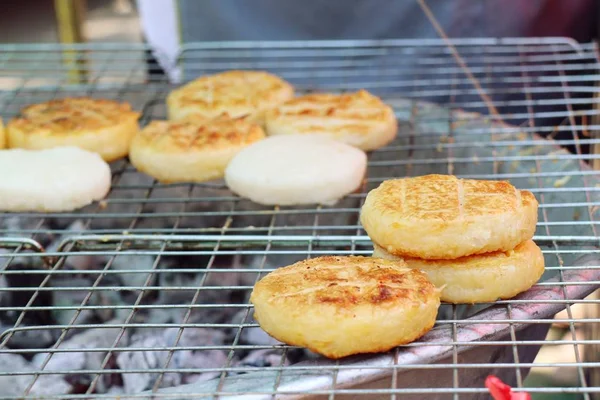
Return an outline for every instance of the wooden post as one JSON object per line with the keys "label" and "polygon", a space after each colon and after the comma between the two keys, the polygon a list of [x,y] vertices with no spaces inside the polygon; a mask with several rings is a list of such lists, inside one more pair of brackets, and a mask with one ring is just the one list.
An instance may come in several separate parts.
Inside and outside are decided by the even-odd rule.
{"label": "wooden post", "polygon": [[[85,40],[83,33],[83,25],[86,6],[85,0],[54,0],[54,4],[58,30],[60,42],[65,45],[70,45],[84,42]],[[81,58],[81,53],[72,49],[64,49],[63,54],[64,63],[68,71],[68,79],[69,83],[83,83],[86,79],[85,63]]]}

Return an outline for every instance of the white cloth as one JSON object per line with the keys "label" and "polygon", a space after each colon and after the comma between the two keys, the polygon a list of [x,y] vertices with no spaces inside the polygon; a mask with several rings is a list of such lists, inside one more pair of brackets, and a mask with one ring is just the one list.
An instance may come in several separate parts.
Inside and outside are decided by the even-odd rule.
{"label": "white cloth", "polygon": [[176,64],[178,55],[180,50],[179,23],[177,12],[176,0],[137,0],[137,4],[142,28],[147,42],[152,47],[155,56],[159,64],[166,73],[171,81],[177,83],[180,81],[180,69]]}

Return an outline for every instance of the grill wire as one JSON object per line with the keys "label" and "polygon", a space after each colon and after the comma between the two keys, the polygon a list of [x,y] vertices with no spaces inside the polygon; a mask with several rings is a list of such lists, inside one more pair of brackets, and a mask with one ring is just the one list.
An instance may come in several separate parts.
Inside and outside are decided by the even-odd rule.
{"label": "grill wire", "polygon": [[[218,397],[289,398],[450,399],[489,398],[483,380],[491,372],[520,390],[530,369],[569,378],[552,386],[531,384],[526,390],[540,398],[555,393],[571,393],[582,399],[598,398],[600,300],[593,294],[600,286],[600,252],[597,235],[600,181],[593,166],[600,157],[589,150],[600,144],[595,82],[600,78],[597,46],[558,39],[462,40],[451,41],[499,113],[495,118],[480,116],[490,109],[442,40],[205,43],[185,45],[177,65],[185,79],[229,69],[267,69],[282,76],[302,91],[369,89],[394,107],[400,122],[399,136],[392,144],[369,155],[368,175],[362,188],[333,206],[303,207],[262,207],[232,195],[221,182],[163,185],[138,172],[125,160],[113,163],[113,186],[108,199],[71,214],[0,213],[0,384],[1,398],[142,398],[213,398]],[[476,306],[442,305],[435,329],[421,340],[382,355],[352,357],[335,362],[323,360],[301,349],[273,343],[254,322],[247,298],[254,282],[276,267],[321,254],[371,254],[372,246],[357,218],[366,193],[387,178],[437,173],[486,179],[508,179],[517,187],[533,191],[541,205],[535,239],[545,253],[547,271],[535,287],[514,299]],[[162,75],[148,73],[144,45],[18,46],[0,46],[0,111],[5,122],[25,105],[59,97],[81,95],[127,101],[143,113],[141,124],[165,117],[164,97],[174,87]],[[555,360],[533,362],[541,346],[563,350]]]}

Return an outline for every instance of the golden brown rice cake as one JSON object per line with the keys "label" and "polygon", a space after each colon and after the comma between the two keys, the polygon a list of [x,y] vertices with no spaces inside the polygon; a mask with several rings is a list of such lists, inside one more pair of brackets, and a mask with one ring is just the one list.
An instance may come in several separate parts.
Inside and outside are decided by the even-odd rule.
{"label": "golden brown rice cake", "polygon": [[133,165],[139,170],[153,177],[162,182],[203,182],[209,180],[222,178],[226,167],[234,156],[245,147],[264,138],[265,134],[260,126],[241,119],[231,119],[223,117],[210,120],[203,120],[192,118],[182,121],[153,121],[135,136],[132,142],[129,157]]}
{"label": "golden brown rice cake", "polygon": [[295,98],[271,110],[266,113],[266,127],[268,135],[302,134],[321,135],[329,137],[357,147],[365,151],[370,151],[385,146],[395,138],[397,133],[397,123],[393,110],[380,99],[364,90],[339,95],[330,93],[312,94]]}
{"label": "golden brown rice cake", "polygon": [[68,98],[53,100],[43,103],[31,105],[21,110],[21,116],[11,120],[7,126],[8,145],[12,148],[37,149],[46,149],[65,146],[74,146],[100,154],[105,161],[111,161],[124,157],[128,154],[131,139],[139,129],[138,124],[139,113],[131,110],[130,104],[102,99],[83,98]]}
{"label": "golden brown rice cake", "polygon": [[520,243],[532,238],[536,228],[538,203],[531,192],[517,189],[507,182],[463,179],[448,175],[429,175],[413,178],[406,178],[385,181],[377,188],[369,192],[361,211],[361,222],[372,241],[392,255],[431,259],[449,259],[495,251],[510,251]]}
{"label": "golden brown rice cake", "polygon": [[539,280],[544,271],[544,258],[541,250],[531,239],[517,246],[514,250],[506,252],[495,252],[458,258],[453,260],[426,260],[415,258],[402,258],[391,255],[375,244],[373,256],[387,259],[403,261],[411,268],[417,269],[425,273],[431,282],[442,289],[441,301],[453,303],[475,303],[492,302],[498,299],[509,299],[527,290]]}
{"label": "golden brown rice cake", "polygon": [[168,116],[170,120],[181,120],[191,116],[206,118],[214,118],[226,114],[233,118],[245,116],[249,116],[252,121],[263,124],[263,114],[266,110],[276,106],[294,97],[294,89],[289,83],[274,75],[263,71],[242,71],[234,70],[199,78],[171,92],[167,98]]}
{"label": "golden brown rice cake", "polygon": [[414,341],[430,330],[434,325],[440,301],[439,292],[423,273],[409,268],[402,262],[366,257],[341,257],[325,256],[302,261],[287,267],[277,269],[260,280],[255,286],[250,298],[255,310],[254,317],[265,331],[278,340],[288,344],[306,347],[315,352],[334,359],[361,353],[385,352],[396,346]]}

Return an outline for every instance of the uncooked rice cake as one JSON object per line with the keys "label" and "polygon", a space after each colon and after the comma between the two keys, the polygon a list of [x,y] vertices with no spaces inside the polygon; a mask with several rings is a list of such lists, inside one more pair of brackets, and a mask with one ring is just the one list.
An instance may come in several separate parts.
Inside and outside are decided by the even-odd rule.
{"label": "uncooked rice cake", "polygon": [[153,121],[134,137],[131,146],[129,157],[132,164],[139,170],[165,183],[186,182],[202,182],[210,180],[223,178],[225,169],[233,157],[242,149],[264,138],[265,134],[260,126],[241,119],[232,119],[223,117],[207,120],[197,119],[191,117],[184,121]]}
{"label": "uncooked rice cake", "polygon": [[292,85],[280,78],[270,73],[262,71],[247,71],[234,70],[201,77],[171,92],[167,98],[168,119],[173,120],[181,120],[191,116],[196,116],[206,118],[213,118],[226,114],[232,117],[248,116],[252,121],[262,124],[265,111],[290,99],[294,96],[294,89]]}
{"label": "uncooked rice cake", "polygon": [[418,339],[433,327],[440,303],[439,292],[423,273],[409,268],[402,262],[366,257],[343,257],[325,256],[302,261],[287,267],[279,268],[262,278],[255,286],[251,294],[250,301],[254,306],[254,317],[264,331],[276,339],[287,344],[305,347],[324,356],[335,359],[355,354],[383,352]]}
{"label": "uncooked rice cake", "polygon": [[464,179],[449,175],[428,175],[419,177],[388,180],[369,192],[362,207],[360,221],[373,242],[392,255],[429,259],[451,259],[494,251],[510,251],[519,244],[533,237],[538,217],[538,202],[531,192],[517,189],[508,182]]}
{"label": "uncooked rice cake", "polygon": [[398,127],[393,109],[377,97],[364,90],[351,93],[337,94],[325,93],[311,94],[295,98],[271,110],[266,112],[265,123],[268,135],[303,134],[320,135],[329,137],[357,147],[365,151],[375,150],[388,144],[396,137]]}
{"label": "uncooked rice cake", "polygon": [[109,166],[98,154],[74,147],[58,147],[53,149],[39,150],[14,149],[0,150],[0,171],[11,171],[0,173],[0,210],[10,212],[55,212],[72,211],[104,198],[110,189],[111,183],[111,172]]}
{"label": "uncooked rice cake", "polygon": [[373,256],[377,257],[405,262],[408,267],[420,270],[426,274],[431,282],[442,289],[441,301],[458,304],[492,302],[500,299],[509,299],[531,288],[540,278],[544,271],[544,259],[541,249],[530,239],[516,246],[515,250],[495,252],[458,258],[451,260],[425,260],[417,258],[403,257],[398,257],[391,255],[375,244]]}
{"label": "uncooked rice cake", "polygon": [[324,137],[311,137],[304,135],[285,135],[267,138],[240,151],[232,160],[225,172],[225,181],[230,190],[239,195],[260,204],[268,205],[332,204],[361,186],[366,170],[367,157],[364,152],[346,144]]}
{"label": "uncooked rice cake", "polygon": [[7,126],[8,144],[10,148],[39,149],[46,149],[65,146],[74,146],[100,154],[105,161],[111,161],[124,157],[128,154],[130,142],[135,133],[139,130],[138,121],[140,114],[132,110],[129,104],[104,99],[82,98],[66,98],[53,100],[43,103],[31,105],[21,110],[21,115],[11,120]]}

